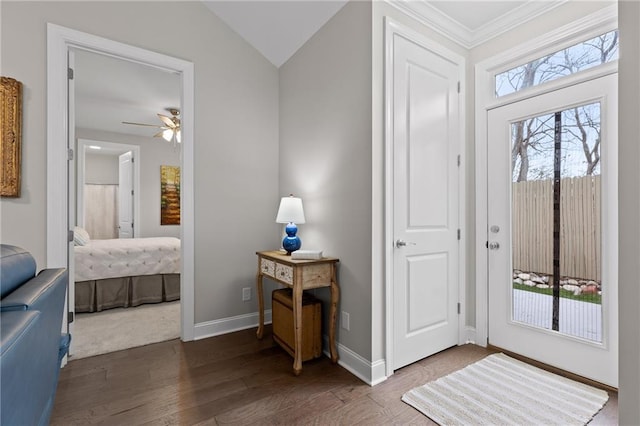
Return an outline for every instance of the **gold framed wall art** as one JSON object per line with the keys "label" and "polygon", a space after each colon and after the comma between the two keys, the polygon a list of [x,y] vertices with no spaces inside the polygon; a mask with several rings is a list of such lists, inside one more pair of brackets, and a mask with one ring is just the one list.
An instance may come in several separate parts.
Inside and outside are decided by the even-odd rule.
{"label": "gold framed wall art", "polygon": [[176,166],[161,165],[161,221],[160,225],[180,225],[180,167]]}
{"label": "gold framed wall art", "polygon": [[21,146],[22,114],[22,83],[12,78],[6,77],[0,77],[0,158],[2,167],[0,171],[0,196],[7,197],[20,197],[21,170]]}

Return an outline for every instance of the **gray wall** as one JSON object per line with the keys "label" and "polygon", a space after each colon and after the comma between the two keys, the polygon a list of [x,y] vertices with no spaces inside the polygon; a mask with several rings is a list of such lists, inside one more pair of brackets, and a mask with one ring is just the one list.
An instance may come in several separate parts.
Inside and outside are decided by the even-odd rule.
{"label": "gray wall", "polygon": [[[159,138],[145,137],[109,132],[78,128],[76,134],[77,138],[138,146],[140,150],[140,156],[137,160],[140,168],[140,223],[136,226],[140,237],[180,237],[180,225],[160,225],[160,165],[181,166],[180,150],[174,150],[173,145]],[[118,156],[115,163],[116,183],[118,183]],[[88,166],[84,172],[87,177],[90,173]]]}
{"label": "gray wall", "polygon": [[119,157],[116,155],[95,154],[85,153],[85,171],[84,184],[105,184],[118,185],[119,181]]}
{"label": "gray wall", "polygon": [[23,191],[20,199],[1,199],[2,218],[0,230],[2,242],[22,246],[34,254],[40,269],[46,265],[46,23],[49,22],[194,62],[195,72],[195,188],[195,323],[256,312],[258,303],[242,303],[241,289],[255,284],[255,250],[272,247],[280,228],[273,221],[278,201],[278,70],[200,2],[21,2],[1,1],[1,53],[2,75],[14,77],[24,83],[23,116]]}
{"label": "gray wall", "polygon": [[[307,222],[299,227],[303,248],[323,250],[324,254],[340,258],[338,279],[341,289],[339,309],[350,313],[350,332],[338,327],[338,341],[367,360],[371,359],[371,111],[371,4],[367,2],[351,2],[345,6],[288,61],[280,69],[280,195],[292,193],[302,198]],[[317,296],[328,302],[328,291],[317,290]]]}
{"label": "gray wall", "polygon": [[619,325],[620,333],[619,356],[619,425],[640,425],[640,343],[640,256],[640,167],[640,119],[640,3],[633,1],[619,1],[620,52],[619,75],[619,232]]}

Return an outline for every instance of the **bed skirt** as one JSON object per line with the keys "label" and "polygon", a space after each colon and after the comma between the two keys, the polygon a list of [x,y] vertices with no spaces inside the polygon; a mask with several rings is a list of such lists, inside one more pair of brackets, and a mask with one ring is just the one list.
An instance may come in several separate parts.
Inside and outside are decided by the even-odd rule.
{"label": "bed skirt", "polygon": [[180,296],[180,274],[161,274],[157,275],[150,275],[83,281],[75,283],[75,309],[76,313],[89,312],[97,312],[107,309],[119,307],[135,307],[143,304],[165,302],[179,300]]}

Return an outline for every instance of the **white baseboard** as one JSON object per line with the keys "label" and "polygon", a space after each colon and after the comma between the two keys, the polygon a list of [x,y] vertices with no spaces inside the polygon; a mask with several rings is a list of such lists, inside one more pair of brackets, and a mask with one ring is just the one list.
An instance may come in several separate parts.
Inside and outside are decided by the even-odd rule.
{"label": "white baseboard", "polygon": [[[196,324],[195,327],[194,340],[198,340],[242,330],[258,326],[259,314],[256,312],[248,314],[225,318]],[[265,324],[270,324],[272,321],[272,310],[265,310]]]}
{"label": "white baseboard", "polygon": [[[385,360],[380,360],[372,362],[365,359],[347,347],[337,342],[336,345],[339,357],[338,364],[372,387],[373,386],[386,380],[386,365]],[[242,330],[258,326],[259,317],[257,312],[248,314],[231,317],[195,324],[194,340],[198,340]],[[328,348],[328,335],[323,336],[323,352],[328,356],[330,356]],[[272,310],[265,310],[265,324],[270,324],[272,321]]]}
{"label": "white baseboard", "polygon": [[382,360],[374,361],[371,368],[372,374],[372,380],[369,384],[372,386],[374,386],[386,380],[387,380],[386,371],[386,362],[383,358]]}
{"label": "white baseboard", "polygon": [[465,328],[466,342],[464,343],[469,343],[476,344],[476,331],[475,327],[470,326],[466,326]]}
{"label": "white baseboard", "polygon": [[[336,346],[338,353],[338,364],[363,381],[369,385],[373,386],[386,380],[387,378],[385,374],[386,368],[384,360],[372,362],[365,359],[347,347],[336,341]],[[330,357],[328,341],[328,335],[323,335],[323,351],[326,356]]]}

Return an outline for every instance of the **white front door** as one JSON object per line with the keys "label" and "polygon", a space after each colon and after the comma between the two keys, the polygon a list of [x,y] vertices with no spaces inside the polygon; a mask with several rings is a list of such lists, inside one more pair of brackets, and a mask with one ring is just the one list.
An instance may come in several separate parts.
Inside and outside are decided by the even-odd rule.
{"label": "white front door", "polygon": [[618,327],[617,321],[617,75],[613,74],[496,108],[488,112],[488,285],[488,339],[490,344],[617,388]]}
{"label": "white front door", "polygon": [[119,238],[134,238],[134,224],[133,220],[134,216],[133,208],[134,204],[134,190],[133,180],[134,174],[133,163],[134,159],[132,150],[119,156],[119,195],[118,206],[119,216],[118,220],[119,230]]}
{"label": "white front door", "polygon": [[459,261],[458,221],[459,173],[458,161],[459,147],[459,99],[458,86],[461,65],[453,62],[417,43],[398,34],[393,34],[393,82],[392,99],[393,201],[393,333],[394,337],[393,368],[396,369],[458,344],[458,275]]}

